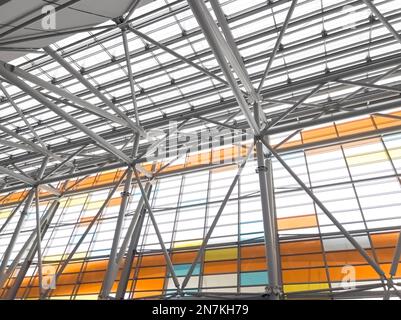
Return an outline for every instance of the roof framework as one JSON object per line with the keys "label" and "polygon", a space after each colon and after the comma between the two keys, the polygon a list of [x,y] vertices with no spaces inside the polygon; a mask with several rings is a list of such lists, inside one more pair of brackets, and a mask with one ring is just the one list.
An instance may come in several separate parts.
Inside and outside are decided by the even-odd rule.
{"label": "roof framework", "polygon": [[[172,122],[178,122],[177,133],[200,135],[203,129],[223,128],[252,133],[258,158],[259,180],[262,199],[264,232],[269,273],[269,299],[281,298],[280,272],[269,161],[274,158],[280,163],[380,276],[386,297],[401,296],[394,282],[297,175],[282,157],[299,149],[340,143],[370,136],[366,133],[293,147],[279,148],[305,129],[368,115],[398,118],[388,112],[399,109],[401,88],[401,38],[397,30],[401,29],[401,5],[398,1],[382,0],[378,1],[280,0],[273,1],[211,0],[207,2],[194,0],[158,1],[138,8],[139,0],[134,0],[127,13],[97,27],[56,31],[69,37],[43,48],[31,48],[26,55],[10,63],[0,62],[0,88],[3,95],[0,102],[0,166],[2,194],[24,189],[31,190],[23,203],[25,213],[42,188],[56,199],[67,192],[54,184],[112,169],[124,168],[126,177],[124,191],[128,194],[132,178],[139,185],[142,197],[138,212],[145,208],[150,216],[176,287],[176,294],[181,296],[207,243],[209,234],[204,238],[199,254],[182,285],[177,280],[167,251],[160,236],[148,198],[149,182],[158,175],[148,171],[141,165],[148,161],[149,154],[163,143]],[[128,246],[128,242],[118,251],[118,239],[113,243],[108,267],[100,297],[107,299],[120,262]],[[0,50],[27,50],[18,47],[21,42],[55,35],[32,34],[27,38],[10,38],[11,29],[6,40],[0,38]],[[242,170],[241,166],[218,212],[223,210]],[[391,276],[395,275],[401,251],[399,242],[392,265]],[[1,265],[1,274],[9,270],[7,251]],[[327,291],[306,292],[305,297],[323,297]],[[44,229],[37,213],[37,238]],[[158,138],[153,142],[148,135],[155,129],[159,130]],[[398,132],[401,127],[392,127],[375,133]],[[115,238],[120,239],[121,219],[117,222]],[[110,197],[124,180],[124,175],[110,192]],[[74,254],[73,250],[61,269],[60,275]],[[126,204],[122,204],[119,217],[123,217]],[[296,293],[293,298],[303,297],[303,293]],[[139,173],[144,174],[147,179],[140,179]],[[364,295],[364,288],[355,288]],[[340,295],[356,296],[349,292]],[[15,236],[20,232],[17,225]]]}

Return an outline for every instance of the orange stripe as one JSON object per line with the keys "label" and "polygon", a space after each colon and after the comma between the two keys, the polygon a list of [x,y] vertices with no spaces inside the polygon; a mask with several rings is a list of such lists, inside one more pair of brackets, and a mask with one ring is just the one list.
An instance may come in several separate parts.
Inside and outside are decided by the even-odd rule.
{"label": "orange stripe", "polygon": [[[327,282],[323,257],[319,240],[309,240],[289,243],[284,243],[280,245],[282,257],[283,279],[285,284],[304,283],[314,283]],[[82,274],[80,274],[83,265],[83,261],[70,263],[59,278],[53,296],[71,296],[78,279],[79,275],[82,283],[78,289],[78,294],[97,294],[100,289],[108,262],[108,260],[101,260],[87,262]],[[137,285],[135,290],[144,292],[136,292],[134,297],[152,296],[162,294],[166,273],[166,268],[163,254],[142,256],[138,277]],[[329,269],[330,280],[335,282],[343,280],[342,266],[349,264],[355,267],[357,280],[378,280],[377,274],[355,250],[326,252]],[[373,242],[376,246],[376,252],[383,270],[388,273],[395,245],[398,238],[398,232],[392,232],[372,235]],[[265,250],[263,244],[243,246],[240,251],[241,257],[241,272],[266,270]],[[233,273],[238,273],[237,260],[206,262],[204,266],[204,274]],[[17,295],[20,298],[28,285],[30,290],[28,297],[33,298],[37,297],[38,276],[35,276],[32,282],[30,277],[25,278]],[[172,254],[173,264],[192,262],[198,251],[176,252]],[[401,269],[400,267],[397,277],[401,277]],[[113,287],[113,292],[116,288],[117,281]],[[371,249],[367,252],[371,255]]]}
{"label": "orange stripe", "polygon": [[297,216],[277,219],[278,229],[281,230],[298,229],[303,228],[316,227],[317,225],[316,214],[311,215]]}

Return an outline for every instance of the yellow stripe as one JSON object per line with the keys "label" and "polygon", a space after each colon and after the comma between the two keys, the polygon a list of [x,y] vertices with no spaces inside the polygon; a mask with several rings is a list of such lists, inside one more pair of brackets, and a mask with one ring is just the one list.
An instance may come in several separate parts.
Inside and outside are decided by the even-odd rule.
{"label": "yellow stripe", "polygon": [[[347,158],[349,165],[358,165],[372,163],[384,161],[388,160],[387,152],[383,151],[378,151],[380,152],[372,152],[374,153],[356,155],[348,157]],[[390,149],[388,150],[390,155],[392,159],[401,159],[401,148],[393,148],[395,149]]]}
{"label": "yellow stripe", "polygon": [[371,153],[369,154],[357,155],[349,157],[347,157],[348,164],[352,166],[353,165],[359,165],[373,163],[378,162],[385,161],[388,159],[387,155],[384,151],[380,151],[380,152]]}
{"label": "yellow stripe", "polygon": [[6,218],[11,214],[12,210],[13,209],[8,209],[0,211],[0,219],[5,218]]}
{"label": "yellow stripe", "polygon": [[285,293],[296,292],[308,291],[312,290],[329,289],[329,284],[327,283],[312,283],[310,284],[298,284],[284,285],[283,288]]}
{"label": "yellow stripe", "polygon": [[193,241],[184,241],[176,242],[173,247],[174,248],[179,248],[196,247],[200,247],[201,243],[202,245],[202,240],[195,240]]}
{"label": "yellow stripe", "polygon": [[237,248],[227,248],[227,249],[207,250],[205,256],[205,261],[214,261],[221,260],[236,259],[237,257]]}

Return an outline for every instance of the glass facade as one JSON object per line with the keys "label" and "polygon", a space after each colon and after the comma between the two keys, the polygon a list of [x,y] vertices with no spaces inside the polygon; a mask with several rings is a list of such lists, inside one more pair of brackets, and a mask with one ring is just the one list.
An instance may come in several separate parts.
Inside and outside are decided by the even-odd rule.
{"label": "glass facade", "polygon": [[[401,223],[401,202],[397,201],[401,190],[399,171],[401,167],[401,134],[389,134],[384,136],[300,151],[288,151],[282,157],[358,242],[380,265],[385,272],[389,271]],[[380,277],[328,218],[274,159],[273,166],[277,223],[279,235],[283,285],[286,293],[335,288],[341,286],[348,265],[354,266],[357,285],[380,283]],[[263,293],[268,282],[260,195],[256,159],[250,158],[213,232],[204,255],[196,265],[187,287],[188,292],[233,293]],[[180,163],[166,168],[166,172],[154,182],[150,199],[156,220],[172,261],[176,275],[180,281],[184,279],[237,171],[238,154],[244,156],[245,152],[231,152],[231,164],[227,163],[209,169],[193,170],[208,158],[188,153]],[[78,182],[70,181],[77,194],[63,197],[59,207],[43,239],[43,266],[57,268],[70,252],[98,211],[110,190],[110,185],[120,178],[123,172],[119,170],[88,177]],[[50,298],[85,299],[97,299],[106,269],[121,198],[121,186],[75,253],[72,260],[57,281],[56,289],[51,292]],[[136,298],[170,295],[175,289],[150,218],[146,215],[129,279],[126,296]],[[313,133],[335,129],[338,134],[353,134],[342,129],[350,127],[347,121],[327,127],[306,131],[280,147],[284,150],[297,144],[304,144],[313,139],[329,139],[320,134],[313,138]],[[18,292],[18,298],[36,298],[38,293],[37,267],[34,260]],[[36,226],[32,207],[11,258],[15,257]],[[133,184],[122,233],[124,236],[140,198],[140,190]],[[5,221],[25,191],[2,197],[1,224]],[[4,253],[18,217],[14,216],[2,234],[0,250]],[[52,200],[40,201],[40,211],[45,212]],[[351,128],[367,123],[366,119],[358,119]],[[371,118],[372,128],[366,126],[363,130],[374,129],[375,120]],[[6,287],[12,285],[14,277],[10,277]],[[245,150],[249,143],[236,149]],[[118,276],[113,290],[115,291],[118,284]],[[397,124],[386,121],[387,126]],[[278,136],[272,142],[283,139]]]}

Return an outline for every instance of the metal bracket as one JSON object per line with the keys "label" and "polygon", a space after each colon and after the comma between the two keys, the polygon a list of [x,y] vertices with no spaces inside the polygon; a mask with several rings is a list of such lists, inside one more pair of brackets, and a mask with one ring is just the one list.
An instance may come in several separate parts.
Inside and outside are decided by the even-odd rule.
{"label": "metal bracket", "polygon": [[124,191],[123,191],[120,193],[122,197],[130,197],[131,195],[131,193]]}
{"label": "metal bracket", "polygon": [[267,172],[268,170],[269,169],[265,166],[258,166],[255,171],[257,172],[255,173],[263,172]]}
{"label": "metal bracket", "polygon": [[284,295],[281,287],[275,286],[266,286],[265,289],[265,293],[270,296],[271,295],[275,295],[280,297],[280,298]]}

